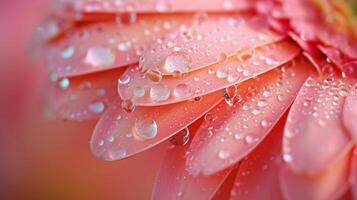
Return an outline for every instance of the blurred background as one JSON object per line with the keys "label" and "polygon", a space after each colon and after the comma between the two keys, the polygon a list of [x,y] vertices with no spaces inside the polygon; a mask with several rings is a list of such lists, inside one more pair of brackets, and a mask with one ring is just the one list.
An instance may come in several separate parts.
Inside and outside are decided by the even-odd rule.
{"label": "blurred background", "polygon": [[40,59],[34,59],[34,46],[30,45],[34,28],[48,12],[48,6],[49,0],[0,0],[0,7],[0,199],[149,199],[155,178],[163,157],[165,145],[162,145],[127,160],[112,162],[106,162],[94,157],[91,153],[89,147],[89,139],[95,125],[95,121],[85,122],[70,122],[51,118],[46,113],[45,102],[47,78],[45,67],[41,64]]}

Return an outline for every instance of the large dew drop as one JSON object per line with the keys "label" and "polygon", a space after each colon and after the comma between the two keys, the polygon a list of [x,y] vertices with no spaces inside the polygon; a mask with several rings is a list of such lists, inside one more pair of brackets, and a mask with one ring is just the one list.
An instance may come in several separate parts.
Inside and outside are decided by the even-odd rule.
{"label": "large dew drop", "polygon": [[191,63],[190,58],[186,55],[182,53],[178,52],[176,52],[166,57],[166,59],[164,65],[164,69],[169,73],[184,73],[188,71],[190,67]]}
{"label": "large dew drop", "polygon": [[164,101],[168,99],[170,94],[170,90],[168,86],[160,84],[153,86],[150,90],[150,96],[152,100],[157,101]]}
{"label": "large dew drop", "polygon": [[133,131],[135,137],[136,135],[138,139],[142,139],[145,140],[154,138],[157,134],[157,128],[158,128],[156,123],[154,120],[146,119],[137,119],[135,122],[134,128]]}
{"label": "large dew drop", "polygon": [[175,87],[173,93],[174,91],[174,96],[177,98],[183,98],[191,96],[191,93],[190,88],[187,84],[183,83],[181,84],[180,84]]}
{"label": "large dew drop", "polygon": [[95,67],[107,67],[112,66],[115,60],[115,55],[111,50],[111,49],[99,46],[94,46],[89,49],[88,50],[85,58],[85,62]]}

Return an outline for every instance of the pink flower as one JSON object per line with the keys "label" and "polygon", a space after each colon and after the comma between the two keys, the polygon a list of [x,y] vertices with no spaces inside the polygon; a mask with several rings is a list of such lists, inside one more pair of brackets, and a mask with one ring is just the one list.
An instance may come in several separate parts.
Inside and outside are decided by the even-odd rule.
{"label": "pink flower", "polygon": [[357,154],[353,152],[357,130],[357,39],[355,1],[287,0],[283,1],[263,0],[145,0],[105,0],[99,1],[87,0],[75,1],[63,0],[54,6],[55,13],[39,29],[42,37],[47,41],[45,47],[49,62],[50,77],[54,84],[51,101],[56,112],[65,119],[76,120],[99,119],[90,142],[93,154],[106,160],[118,160],[137,154],[162,142],[169,141],[169,146],[153,192],[153,199],[207,199],[211,198],[252,199],[336,199],[349,194],[348,189],[357,197]]}

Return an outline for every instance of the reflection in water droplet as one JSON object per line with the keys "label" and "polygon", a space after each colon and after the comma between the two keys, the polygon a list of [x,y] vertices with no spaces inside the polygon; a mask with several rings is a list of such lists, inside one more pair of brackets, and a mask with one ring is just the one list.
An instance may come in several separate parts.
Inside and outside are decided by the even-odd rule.
{"label": "reflection in water droplet", "polygon": [[111,50],[111,49],[99,46],[94,46],[89,49],[88,50],[85,58],[85,62],[95,67],[108,67],[114,64],[115,59],[115,55]]}
{"label": "reflection in water droplet", "polygon": [[99,114],[97,113],[102,113],[104,111],[105,107],[104,103],[102,102],[93,102],[95,103],[91,103],[89,106],[89,110],[93,112]]}
{"label": "reflection in water droplet", "polygon": [[124,100],[123,102],[122,100],[121,106],[124,111],[128,113],[130,113],[134,111],[135,110],[135,106],[132,100]]}
{"label": "reflection in water droplet", "polygon": [[170,94],[170,90],[168,86],[160,84],[158,85],[154,85],[150,90],[150,96],[152,100],[157,101],[164,101],[168,99]]}
{"label": "reflection in water droplet", "polygon": [[159,82],[161,81],[163,76],[161,72],[156,70],[150,70],[146,72],[147,77],[152,81],[155,82]]}
{"label": "reflection in water droplet", "polygon": [[190,57],[180,52],[176,52],[166,57],[164,65],[164,69],[169,73],[186,73],[190,69],[191,63]]}
{"label": "reflection in water droplet", "polygon": [[63,90],[65,90],[69,88],[70,84],[70,82],[68,78],[64,78],[60,80],[58,84],[59,88]]}
{"label": "reflection in water droplet", "polygon": [[227,70],[223,67],[222,67],[218,69],[217,68],[216,74],[217,78],[221,78],[219,79],[224,78],[225,78],[229,75],[228,74]]}
{"label": "reflection in water droplet", "polygon": [[134,135],[138,137],[140,138],[138,139],[145,139],[143,140],[155,138],[154,137],[157,135],[157,125],[155,121],[150,119],[137,119],[135,122],[133,130]]}
{"label": "reflection in water droplet", "polygon": [[190,132],[188,128],[186,126],[186,128],[182,130],[170,139],[170,142],[175,145],[186,145],[188,142],[190,138]]}
{"label": "reflection in water droplet", "polygon": [[179,98],[183,98],[191,96],[191,92],[190,88],[187,84],[183,83],[180,84],[175,87],[173,92],[175,97]]}
{"label": "reflection in water droplet", "polygon": [[125,85],[129,83],[130,81],[130,76],[128,74],[124,74],[118,79],[118,83],[121,84]]}

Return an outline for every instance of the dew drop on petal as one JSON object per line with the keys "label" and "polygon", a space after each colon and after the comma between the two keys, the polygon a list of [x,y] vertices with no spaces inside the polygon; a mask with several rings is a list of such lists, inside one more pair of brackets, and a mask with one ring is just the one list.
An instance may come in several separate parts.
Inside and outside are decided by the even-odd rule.
{"label": "dew drop on petal", "polygon": [[170,142],[175,145],[186,145],[188,142],[190,138],[190,132],[188,128],[186,126],[186,128],[182,130],[175,135],[170,139]]}
{"label": "dew drop on petal", "polygon": [[218,153],[218,158],[223,159],[227,159],[230,155],[230,153],[228,151],[224,150],[220,150]]}
{"label": "dew drop on petal", "polygon": [[150,119],[137,119],[135,122],[133,130],[134,135],[140,138],[141,139],[150,139],[154,138],[157,134],[157,125],[155,121]]}
{"label": "dew drop on petal", "polygon": [[156,82],[156,83],[161,81],[163,76],[161,72],[156,70],[151,70],[147,71],[146,75],[151,81]]}
{"label": "dew drop on petal", "polygon": [[191,95],[191,91],[189,86],[187,84],[183,83],[180,84],[175,87],[173,92],[175,97],[179,98],[183,98],[188,97]]}
{"label": "dew drop on petal", "polygon": [[157,101],[164,101],[168,99],[170,95],[170,90],[168,86],[160,84],[156,85],[154,85],[150,90],[150,96],[152,100]]}
{"label": "dew drop on petal", "polygon": [[94,102],[89,105],[89,110],[93,112],[93,113],[97,113],[97,114],[101,113],[105,110],[105,106],[103,102],[97,101],[99,102]]}
{"label": "dew drop on petal", "polygon": [[124,100],[121,104],[122,109],[126,112],[129,113],[133,112],[135,110],[135,106],[132,100]]}
{"label": "dew drop on petal", "polygon": [[61,52],[61,57],[64,59],[68,59],[72,57],[74,53],[74,47],[72,46],[70,46],[68,47]]}
{"label": "dew drop on petal", "polygon": [[128,74],[124,74],[118,79],[118,83],[124,85],[128,84],[130,81],[130,76]]}
{"label": "dew drop on petal", "polygon": [[58,84],[59,88],[63,90],[65,90],[69,88],[70,84],[70,82],[68,78],[64,78],[60,80]]}
{"label": "dew drop on petal", "polygon": [[89,48],[86,55],[85,60],[85,62],[95,67],[108,67],[114,64],[115,59],[115,55],[111,50],[111,49],[99,46],[94,46],[90,48]]}
{"label": "dew drop on petal", "polygon": [[164,69],[169,73],[180,72],[178,73],[183,73],[187,72],[190,68],[191,62],[190,58],[186,55],[180,52],[176,52],[166,57],[164,65]]}

